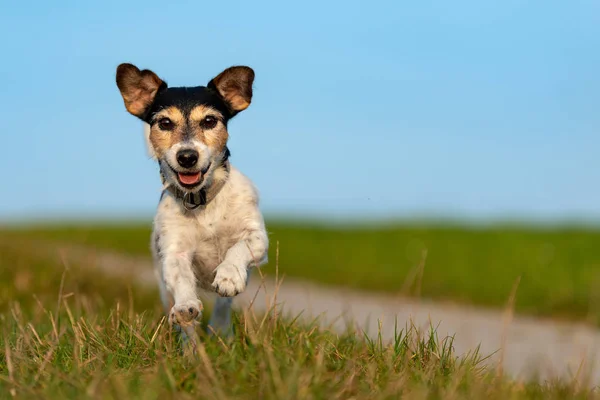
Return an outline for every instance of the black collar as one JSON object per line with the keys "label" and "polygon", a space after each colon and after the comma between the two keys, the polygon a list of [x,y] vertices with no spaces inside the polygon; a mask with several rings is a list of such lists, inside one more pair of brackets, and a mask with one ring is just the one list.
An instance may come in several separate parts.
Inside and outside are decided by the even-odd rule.
{"label": "black collar", "polygon": [[207,202],[205,189],[204,188],[197,192],[183,192],[177,189],[175,191],[175,195],[177,199],[181,200],[183,206],[186,210],[191,211],[201,206],[205,206]]}
{"label": "black collar", "polygon": [[[197,192],[185,192],[173,186],[170,186],[162,192],[161,198],[163,197],[166,191],[170,191],[177,199],[181,201],[183,206],[186,210],[191,211],[196,209],[201,206],[205,206],[207,203],[207,193],[205,188],[203,188]],[[221,161],[221,166],[225,166],[225,168],[229,169],[228,160],[230,156],[230,152],[228,148],[229,147],[225,147]],[[164,177],[161,170],[161,178],[164,182]]]}

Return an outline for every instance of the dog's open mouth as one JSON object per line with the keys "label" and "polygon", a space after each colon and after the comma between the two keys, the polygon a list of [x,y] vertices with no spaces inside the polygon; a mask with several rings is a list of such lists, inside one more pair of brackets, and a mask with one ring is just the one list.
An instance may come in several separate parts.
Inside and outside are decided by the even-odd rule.
{"label": "dog's open mouth", "polygon": [[205,175],[208,171],[211,165],[210,162],[205,168],[200,171],[191,173],[183,172],[178,172],[174,170],[176,172],[179,182],[182,186],[189,187],[193,187],[201,183]]}
{"label": "dog's open mouth", "polygon": [[200,172],[189,174],[187,174],[179,172],[178,175],[179,180],[182,184],[189,185],[194,185],[200,182],[201,178],[201,174]]}

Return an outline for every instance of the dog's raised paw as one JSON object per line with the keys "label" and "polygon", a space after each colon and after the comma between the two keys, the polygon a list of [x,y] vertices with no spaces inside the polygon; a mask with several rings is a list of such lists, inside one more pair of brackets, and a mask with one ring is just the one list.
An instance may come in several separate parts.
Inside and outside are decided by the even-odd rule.
{"label": "dog's raised paw", "polygon": [[232,297],[244,291],[246,285],[247,273],[245,270],[241,270],[233,265],[229,265],[221,264],[216,270],[216,274],[212,286],[219,295],[223,297]]}
{"label": "dog's raised paw", "polygon": [[198,300],[191,300],[182,303],[176,304],[171,309],[169,315],[169,323],[172,325],[177,325],[182,326],[193,325],[200,318],[203,308],[202,303]]}

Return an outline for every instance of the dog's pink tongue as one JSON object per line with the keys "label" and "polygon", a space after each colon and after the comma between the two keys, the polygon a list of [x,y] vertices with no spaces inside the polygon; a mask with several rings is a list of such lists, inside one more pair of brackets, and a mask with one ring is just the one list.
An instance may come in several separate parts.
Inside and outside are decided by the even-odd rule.
{"label": "dog's pink tongue", "polygon": [[199,181],[200,177],[200,173],[191,174],[187,174],[179,173],[178,175],[181,182],[188,185],[197,183]]}

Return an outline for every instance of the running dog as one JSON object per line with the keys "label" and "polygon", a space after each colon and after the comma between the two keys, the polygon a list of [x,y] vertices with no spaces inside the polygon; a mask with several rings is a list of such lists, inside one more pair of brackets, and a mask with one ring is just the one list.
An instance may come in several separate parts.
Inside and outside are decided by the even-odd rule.
{"label": "running dog", "polygon": [[170,323],[181,330],[185,337],[193,333],[204,308],[198,297],[199,289],[218,293],[210,323],[211,331],[227,334],[231,332],[231,306],[233,297],[245,290],[251,268],[267,263],[268,239],[263,217],[259,209],[257,191],[250,180],[230,164],[228,146],[228,121],[251,104],[254,70],[245,66],[228,67],[205,86],[187,87],[170,87],[152,71],[139,69],[131,64],[125,63],[117,66],[116,81],[128,112],[146,123],[146,136],[151,156],[158,161],[163,188],[153,226],[151,248],[162,301]]}

